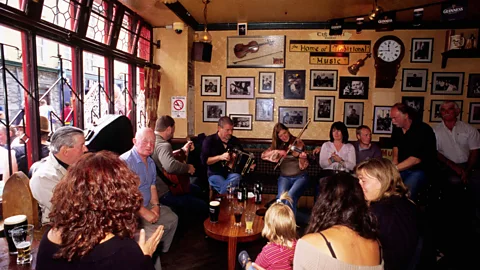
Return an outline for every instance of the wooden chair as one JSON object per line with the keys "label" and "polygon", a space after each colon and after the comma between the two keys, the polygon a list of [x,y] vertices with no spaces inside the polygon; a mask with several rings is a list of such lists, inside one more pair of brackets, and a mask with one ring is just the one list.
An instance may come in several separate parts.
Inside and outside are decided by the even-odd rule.
{"label": "wooden chair", "polygon": [[28,223],[34,225],[37,230],[40,226],[38,208],[39,208],[38,203],[33,197],[29,185],[29,178],[22,172],[16,172],[6,181],[3,192],[3,217],[5,218],[16,215],[23,214],[27,216]]}

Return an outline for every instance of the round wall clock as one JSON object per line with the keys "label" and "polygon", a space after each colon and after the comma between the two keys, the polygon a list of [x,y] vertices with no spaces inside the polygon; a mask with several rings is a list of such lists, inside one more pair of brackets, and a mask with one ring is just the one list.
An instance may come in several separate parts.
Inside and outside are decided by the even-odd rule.
{"label": "round wall clock", "polygon": [[405,48],[404,44],[401,39],[395,36],[391,35],[387,35],[382,37],[376,41],[373,49],[373,53],[375,61],[376,75],[376,87],[383,88],[392,88],[395,82],[395,78],[398,72],[399,66],[400,68],[400,63],[404,56],[405,52]]}

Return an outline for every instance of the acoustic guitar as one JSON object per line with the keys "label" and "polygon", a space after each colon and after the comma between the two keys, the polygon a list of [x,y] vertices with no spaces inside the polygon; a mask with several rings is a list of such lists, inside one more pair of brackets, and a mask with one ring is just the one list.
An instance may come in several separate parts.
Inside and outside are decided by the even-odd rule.
{"label": "acoustic guitar", "polygon": [[[186,173],[187,174],[171,174],[163,169],[164,175],[174,184],[168,185],[168,186],[171,193],[176,196],[178,195],[182,195],[186,194],[190,192],[190,174]],[[187,164],[188,160],[188,156],[190,151],[194,150],[193,142],[185,153],[182,149],[174,151],[173,154],[174,158],[178,161]]]}

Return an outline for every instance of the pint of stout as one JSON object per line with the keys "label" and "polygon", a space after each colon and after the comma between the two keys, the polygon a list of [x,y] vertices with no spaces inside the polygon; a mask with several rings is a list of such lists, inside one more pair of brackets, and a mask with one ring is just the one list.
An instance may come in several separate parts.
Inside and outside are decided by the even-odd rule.
{"label": "pint of stout", "polygon": [[218,221],[219,214],[220,210],[220,202],[218,201],[211,201],[209,205],[210,222],[215,223],[219,222]]}
{"label": "pint of stout", "polygon": [[4,222],[4,232],[8,245],[10,255],[11,254],[17,254],[17,250],[13,241],[11,235],[10,231],[14,228],[18,226],[25,225],[27,225],[27,216],[25,215],[15,215],[17,216],[12,216],[5,219]]}

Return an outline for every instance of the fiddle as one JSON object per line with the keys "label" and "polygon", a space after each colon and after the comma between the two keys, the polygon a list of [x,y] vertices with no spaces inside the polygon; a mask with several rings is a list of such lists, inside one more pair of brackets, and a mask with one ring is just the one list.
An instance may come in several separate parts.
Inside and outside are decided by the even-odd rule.
{"label": "fiddle", "polygon": [[300,139],[304,132],[307,128],[311,121],[310,117],[307,122],[298,135],[298,137],[294,138],[293,142],[289,145],[286,153],[278,162],[274,168],[275,171],[281,164],[286,156],[291,153],[295,156],[294,153],[295,151],[297,158],[303,151],[304,143]]}
{"label": "fiddle", "polygon": [[235,45],[234,47],[234,51],[235,55],[237,58],[241,58],[245,57],[248,53],[254,53],[258,52],[261,46],[266,45],[271,45],[275,42],[272,40],[267,40],[267,42],[259,44],[257,41],[252,41],[245,45],[241,43]]}

